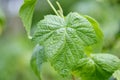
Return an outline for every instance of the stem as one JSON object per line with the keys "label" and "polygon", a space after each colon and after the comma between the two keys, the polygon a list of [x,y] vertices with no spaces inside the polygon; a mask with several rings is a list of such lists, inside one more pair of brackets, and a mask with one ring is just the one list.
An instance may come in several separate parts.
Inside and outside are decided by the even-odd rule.
{"label": "stem", "polygon": [[47,0],[47,1],[53,10],[58,17],[59,15],[57,11],[54,7],[50,1],[51,0]]}
{"label": "stem", "polygon": [[60,16],[64,18],[63,11],[61,6],[57,0],[56,3],[57,4],[59,8],[58,12],[60,15]]}
{"label": "stem", "polygon": [[72,75],[72,80],[76,80],[74,75]]}

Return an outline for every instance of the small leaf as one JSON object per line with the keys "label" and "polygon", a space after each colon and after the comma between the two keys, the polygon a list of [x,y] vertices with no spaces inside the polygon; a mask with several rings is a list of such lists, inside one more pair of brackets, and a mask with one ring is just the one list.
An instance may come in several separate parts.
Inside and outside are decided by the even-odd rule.
{"label": "small leaf", "polygon": [[91,58],[84,58],[79,60],[81,61],[77,62],[79,63],[75,65],[77,66],[75,69],[74,73],[78,75],[83,79],[81,80],[108,80],[116,70],[118,70],[120,66],[120,59],[115,56],[108,54],[92,54]]}
{"label": "small leaf", "polygon": [[28,36],[30,36],[30,32],[32,21],[33,14],[35,6],[37,0],[24,0],[24,4],[22,5],[20,9],[19,14],[22,20],[23,24],[24,25],[27,32]]}
{"label": "small leaf", "polygon": [[45,53],[50,61],[53,67],[62,75],[67,75],[71,73],[70,71],[71,69],[76,63],[79,59],[84,57],[85,55],[83,51],[84,46],[92,45],[92,44],[96,43],[96,35],[94,30],[90,22],[85,18],[77,13],[73,12],[75,13],[72,13],[68,14],[66,18],[58,17],[60,16],[51,15],[45,16],[45,18],[38,23],[38,27],[36,32],[33,38],[33,40],[40,44],[41,45],[43,45],[45,49]]}
{"label": "small leaf", "polygon": [[37,45],[34,50],[33,53],[31,60],[31,66],[36,75],[38,76],[40,80],[42,79],[40,77],[42,65],[45,61],[46,63],[46,58],[44,52],[44,48],[41,46]]}
{"label": "small leaf", "polygon": [[[93,53],[96,53],[101,52],[103,44],[103,34],[101,30],[97,21],[89,16],[86,15],[87,16],[85,16],[87,20],[88,18],[88,20],[92,25],[95,31],[97,39],[97,43],[91,46],[93,49]],[[91,53],[92,53],[92,52],[91,51]]]}

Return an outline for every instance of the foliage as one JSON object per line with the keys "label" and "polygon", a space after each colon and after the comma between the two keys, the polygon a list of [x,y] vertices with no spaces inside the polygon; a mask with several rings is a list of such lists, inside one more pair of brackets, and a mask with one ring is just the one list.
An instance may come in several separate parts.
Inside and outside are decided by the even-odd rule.
{"label": "foliage", "polygon": [[[103,40],[103,35],[101,30],[100,29],[98,24],[95,20],[88,16],[81,15],[75,12],[73,12],[69,13],[66,17],[63,16],[63,12],[59,3],[57,3],[59,10],[57,11],[50,2],[49,0],[48,1],[50,5],[53,9],[56,14],[57,15],[49,15],[45,16],[43,20],[40,20],[40,22],[38,22],[35,32],[32,39],[36,44],[40,44],[36,47],[31,60],[31,65],[34,71],[38,76],[41,80],[41,76],[40,78],[42,64],[47,61],[47,62],[51,62],[50,63],[55,70],[62,76],[66,78],[72,75],[75,76],[77,75],[78,76],[83,80],[107,80],[111,77],[114,72],[120,68],[120,59],[115,56],[109,54],[105,54],[101,53],[102,46]],[[35,6],[36,1],[33,2],[28,0],[27,2],[25,1],[20,10],[20,15],[25,26],[27,32],[30,33],[31,22],[33,11],[33,9]],[[93,53],[97,53],[98,54],[93,54]],[[28,16],[27,18],[24,16]],[[31,2],[33,3],[31,4],[30,4]],[[25,10],[28,9],[28,11]]]}

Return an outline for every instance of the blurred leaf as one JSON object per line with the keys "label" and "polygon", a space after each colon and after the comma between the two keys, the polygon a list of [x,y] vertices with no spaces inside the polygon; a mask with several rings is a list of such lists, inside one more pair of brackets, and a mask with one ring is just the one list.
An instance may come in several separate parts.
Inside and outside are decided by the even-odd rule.
{"label": "blurred leaf", "polygon": [[37,0],[24,0],[24,3],[21,7],[19,13],[20,16],[24,25],[28,35],[30,38],[30,32],[32,21],[33,14],[35,6]]}
{"label": "blurred leaf", "polygon": [[85,16],[92,25],[95,31],[97,38],[97,43],[91,46],[93,49],[93,53],[101,52],[103,44],[103,34],[99,26],[99,25],[96,20],[88,16]]}
{"label": "blurred leaf", "polygon": [[112,76],[118,80],[120,80],[120,70],[118,70],[114,72],[116,73],[112,74],[114,75]]}
{"label": "blurred leaf", "polygon": [[115,71],[119,69],[120,67],[120,59],[115,56],[108,54],[93,54],[92,53],[91,58],[86,58],[80,59],[76,65],[77,66],[74,73],[78,75],[83,79],[81,80],[107,80],[111,77],[114,72]]}
{"label": "blurred leaf", "polygon": [[46,58],[44,52],[44,48],[41,46],[37,45],[34,50],[33,53],[31,60],[31,66],[33,70],[40,80],[41,80],[41,79],[40,75],[42,71],[41,72],[42,66],[42,65],[45,61],[46,63]]}

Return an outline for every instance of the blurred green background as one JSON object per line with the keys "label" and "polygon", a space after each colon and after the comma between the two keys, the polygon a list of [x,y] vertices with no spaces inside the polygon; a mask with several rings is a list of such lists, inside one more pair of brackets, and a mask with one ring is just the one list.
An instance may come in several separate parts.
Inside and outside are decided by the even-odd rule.
{"label": "blurred green background", "polygon": [[[30,60],[32,53],[33,49],[35,46],[28,38],[26,34],[25,30],[20,19],[18,15],[19,9],[23,2],[23,0],[0,0],[0,80],[37,80],[37,78],[33,72],[30,66]],[[66,15],[70,12],[77,12],[81,14],[88,15],[96,19],[100,25],[101,28],[104,34],[104,41],[103,52],[113,54],[119,57],[120,57],[120,0],[58,0],[57,1],[59,1],[62,7],[63,7],[64,15]],[[54,13],[51,8],[48,4],[46,0],[38,0],[35,10],[33,18],[32,30],[34,31],[35,26],[36,28],[36,23],[46,15],[49,14],[54,14]],[[43,79],[44,80],[59,80],[59,77],[56,73],[50,66],[48,63],[44,64],[42,75]],[[55,6],[57,8],[56,4],[55,3],[56,0],[52,0],[51,0],[52,2]],[[60,80],[64,80],[62,79],[60,79]]]}

